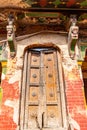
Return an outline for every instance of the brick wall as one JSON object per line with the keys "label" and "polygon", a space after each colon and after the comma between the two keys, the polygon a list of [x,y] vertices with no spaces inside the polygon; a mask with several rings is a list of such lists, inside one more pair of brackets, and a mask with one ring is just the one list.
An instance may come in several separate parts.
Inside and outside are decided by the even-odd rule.
{"label": "brick wall", "polygon": [[[76,125],[74,127],[78,128],[78,126],[79,126],[81,130],[87,130],[87,117],[86,104],[84,95],[84,91],[83,82],[80,76],[80,73],[77,67],[79,66],[75,66],[68,74],[65,74],[66,86],[66,90],[67,104],[68,112],[71,118],[73,119],[75,119],[73,120],[77,122],[73,122],[72,120],[72,124]],[[67,72],[64,72],[66,73],[67,73]]]}

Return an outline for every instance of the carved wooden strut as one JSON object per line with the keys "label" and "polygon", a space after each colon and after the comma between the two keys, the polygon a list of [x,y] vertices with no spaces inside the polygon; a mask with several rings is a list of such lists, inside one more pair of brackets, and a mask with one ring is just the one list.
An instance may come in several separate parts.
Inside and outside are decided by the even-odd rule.
{"label": "carved wooden strut", "polygon": [[[69,55],[72,59],[76,59],[74,58],[78,59],[80,57],[79,48],[79,43],[78,45],[79,37],[79,28],[76,24],[77,21],[75,16],[73,16],[70,20],[71,24],[68,35],[68,49]],[[78,54],[77,52],[78,49]],[[76,49],[76,47],[77,47],[77,48]]]}

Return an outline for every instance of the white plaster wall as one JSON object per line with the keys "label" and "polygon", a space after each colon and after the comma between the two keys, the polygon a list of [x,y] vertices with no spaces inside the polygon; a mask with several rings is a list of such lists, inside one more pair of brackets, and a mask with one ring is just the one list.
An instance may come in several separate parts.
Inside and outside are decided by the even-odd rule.
{"label": "white plaster wall", "polygon": [[67,45],[67,37],[65,36],[60,35],[51,33],[40,33],[42,34],[37,34],[33,36],[29,37],[26,38],[26,39],[18,41],[17,44],[17,56],[19,57],[23,55],[23,52],[25,47],[30,45],[31,44],[39,44],[48,43],[52,43],[58,45],[61,49],[62,46]]}
{"label": "white plaster wall", "polygon": [[20,57],[23,57],[23,55],[25,47],[26,47],[32,44],[41,44],[45,43],[43,44],[51,43],[56,44],[56,47],[57,45],[60,49],[62,53],[62,59],[64,60],[62,60],[64,67],[64,68],[68,68],[68,70],[71,70],[73,66],[75,66],[77,64],[76,60],[73,60],[69,57],[68,50],[67,36],[62,35],[54,33],[47,33],[41,32],[43,33],[38,33],[34,35],[31,36],[27,36],[24,40],[22,37],[22,40],[17,41],[17,60],[18,58],[17,63],[18,66],[22,65],[23,61],[24,60]]}

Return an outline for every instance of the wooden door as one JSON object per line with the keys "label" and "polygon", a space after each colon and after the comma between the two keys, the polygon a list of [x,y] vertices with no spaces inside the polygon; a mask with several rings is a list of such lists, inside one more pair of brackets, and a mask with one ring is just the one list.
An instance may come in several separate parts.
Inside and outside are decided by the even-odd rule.
{"label": "wooden door", "polygon": [[24,103],[22,105],[24,106],[22,111],[24,116],[23,117],[22,128],[24,128],[30,130],[53,130],[53,129],[57,130],[61,130],[63,127],[63,122],[61,97],[61,93],[59,73],[62,73],[59,66],[60,62],[60,56],[59,52],[55,49],[51,48],[35,48],[37,49],[32,49],[28,51],[27,50],[26,59],[26,65],[25,70],[26,68],[25,74],[26,80],[24,84],[25,84],[23,95],[26,98],[22,99],[24,100]]}

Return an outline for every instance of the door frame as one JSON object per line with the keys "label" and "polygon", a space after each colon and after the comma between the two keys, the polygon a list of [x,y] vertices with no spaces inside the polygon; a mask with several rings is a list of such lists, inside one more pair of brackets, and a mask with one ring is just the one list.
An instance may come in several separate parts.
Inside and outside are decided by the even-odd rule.
{"label": "door frame", "polygon": [[52,43],[45,43],[40,44],[33,44],[26,47],[25,46],[23,58],[23,68],[22,72],[21,85],[20,94],[19,109],[19,121],[18,126],[19,124],[19,130],[28,130],[26,126],[24,125],[26,121],[24,122],[25,115],[25,111],[24,113],[25,109],[26,91],[25,86],[29,84],[26,84],[25,79],[26,81],[26,73],[25,71],[27,66],[24,64],[25,62],[27,65],[27,59],[28,53],[25,53],[30,49],[43,47],[44,48],[52,48],[56,49],[59,53],[60,54],[59,58],[60,57],[59,61],[61,61],[61,62],[58,63],[59,67],[59,69],[61,72],[60,74],[59,72],[60,87],[61,85],[60,89],[61,93],[61,103],[62,107],[61,109],[62,113],[62,117],[63,121],[62,120],[63,124],[63,130],[67,130],[69,125],[68,124],[68,120],[67,116],[68,118],[67,111],[66,100],[65,89],[64,76],[62,64],[62,58],[61,57],[62,53],[59,47]]}

